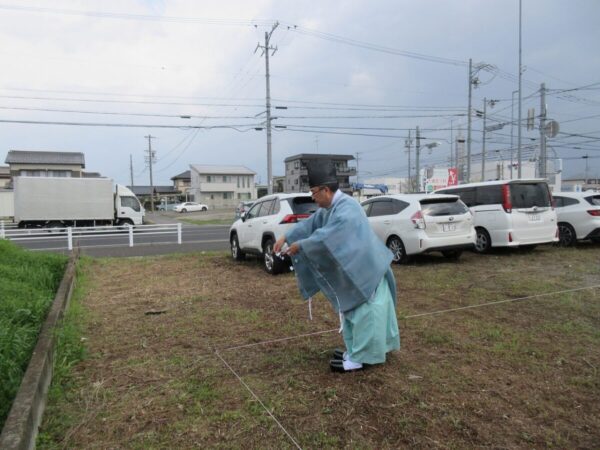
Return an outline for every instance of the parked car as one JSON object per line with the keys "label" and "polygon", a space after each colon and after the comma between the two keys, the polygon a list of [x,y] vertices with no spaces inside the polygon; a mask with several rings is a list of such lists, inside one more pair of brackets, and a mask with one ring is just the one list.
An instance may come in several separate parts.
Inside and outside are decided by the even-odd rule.
{"label": "parked car", "polygon": [[572,246],[579,240],[590,240],[596,243],[600,243],[600,193],[587,191],[589,192],[563,192],[553,193],[557,215],[559,235],[559,243],[564,246]]}
{"label": "parked car", "polygon": [[195,202],[185,202],[177,205],[172,209],[176,212],[182,213],[198,211],[206,211],[208,210],[208,206],[204,204],[200,204]]}
{"label": "parked car", "polygon": [[546,244],[558,241],[558,234],[556,212],[552,204],[552,198],[546,181],[541,179],[521,179],[517,180],[504,180],[465,184],[438,190],[435,193],[457,194],[470,209],[474,217],[474,224],[477,234],[475,250],[480,253],[486,253],[493,247],[517,247],[527,250],[533,249],[539,244]]}
{"label": "parked car", "polygon": [[296,223],[307,218],[318,209],[310,194],[304,193],[296,194],[274,194],[263,197],[256,201],[247,213],[243,213],[241,217],[232,224],[229,234],[231,249],[231,254],[234,260],[243,260],[247,254],[253,254],[262,257],[265,272],[275,275],[284,271],[291,265],[288,257],[281,258],[273,254],[273,247],[277,239]]}
{"label": "parked car", "polygon": [[476,234],[473,226],[472,215],[466,205],[456,195],[416,194],[393,194],[374,197],[361,203],[363,208],[374,231],[393,253],[393,261],[397,263],[404,263],[408,261],[411,255],[439,251],[447,258],[458,259],[463,250],[473,248],[476,238]]}
{"label": "parked car", "polygon": [[243,201],[238,204],[238,205],[235,210],[235,218],[237,219],[241,217],[242,213],[247,213],[252,206],[255,202],[256,201]]}
{"label": "parked car", "polygon": [[161,211],[173,211],[178,204],[172,203],[167,204],[165,203],[160,203],[158,206],[158,210]]}

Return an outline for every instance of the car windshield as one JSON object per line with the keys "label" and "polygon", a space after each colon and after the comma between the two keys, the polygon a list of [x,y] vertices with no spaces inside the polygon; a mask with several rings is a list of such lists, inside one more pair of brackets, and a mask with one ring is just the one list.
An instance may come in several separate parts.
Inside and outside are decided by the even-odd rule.
{"label": "car windshield", "polygon": [[318,208],[317,204],[312,200],[312,197],[296,197],[288,200],[288,204],[289,203],[292,209],[293,214],[311,214],[315,212]]}
{"label": "car windshield", "polygon": [[429,216],[437,216],[454,215],[465,214],[468,210],[465,204],[457,198],[448,198],[446,199],[425,199],[420,201],[422,213]]}
{"label": "car windshield", "polygon": [[548,187],[546,183],[510,183],[511,200],[513,208],[531,208],[535,206],[540,207],[549,207],[551,203],[550,195]]}

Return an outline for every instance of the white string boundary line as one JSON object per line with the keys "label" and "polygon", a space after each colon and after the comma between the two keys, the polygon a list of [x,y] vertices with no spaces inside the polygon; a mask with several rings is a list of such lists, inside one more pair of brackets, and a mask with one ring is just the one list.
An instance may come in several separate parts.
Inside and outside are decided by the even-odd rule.
{"label": "white string boundary line", "polygon": [[[541,297],[566,293],[579,291],[583,290],[600,288],[600,284],[590,286],[559,291],[556,291],[528,296],[491,302],[448,309],[424,313],[405,316],[404,319],[415,318],[433,315],[437,315],[445,313],[477,308],[505,303],[521,301]],[[222,351],[226,351],[265,345],[272,343],[280,342],[318,335],[331,333],[339,330],[336,328],[317,332],[270,340],[224,348]]]}
{"label": "white string boundary line", "polygon": [[425,313],[411,315],[405,317],[406,319],[441,314],[449,312],[453,312],[463,310],[470,309],[499,304],[526,300],[541,297],[585,290],[599,288],[600,285],[594,285],[592,286],[584,287],[546,293],[538,294],[522,297],[491,302],[484,303],[475,305],[471,305],[443,310]]}
{"label": "white string boundary line", "polygon": [[260,404],[267,413],[277,424],[284,432],[298,449],[302,450],[302,448],[291,435],[283,426],[278,420],[268,409],[261,400],[243,380],[234,370],[220,354],[218,350],[214,352],[225,365],[235,376],[239,381],[250,393]]}
{"label": "white string boundary line", "polygon": [[[505,303],[521,301],[535,298],[590,289],[600,288],[599,284],[585,287],[532,295],[528,296],[485,303],[454,308],[443,310],[406,316],[405,319],[414,318],[432,315],[437,315],[445,313],[494,305]],[[300,446],[286,429],[268,409],[261,400],[226,361],[220,354],[216,348],[214,352],[217,356],[234,375],[238,380],[247,390],[260,404],[267,413],[277,424],[284,432],[292,442],[298,449],[303,450]],[[272,340],[226,348],[224,351],[268,344],[270,343],[279,342],[333,332],[338,330],[336,329],[322,331]]]}

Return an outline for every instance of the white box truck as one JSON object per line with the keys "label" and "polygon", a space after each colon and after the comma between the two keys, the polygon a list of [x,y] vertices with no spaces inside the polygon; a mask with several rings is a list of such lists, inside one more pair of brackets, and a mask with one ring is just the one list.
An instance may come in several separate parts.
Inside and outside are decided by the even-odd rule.
{"label": "white box truck", "polygon": [[51,227],[118,225],[128,224],[135,225],[142,224],[145,211],[132,191],[124,186],[117,184],[113,192],[113,180],[105,178],[27,177],[23,176],[13,178],[14,188],[14,221],[20,228],[41,227]]}

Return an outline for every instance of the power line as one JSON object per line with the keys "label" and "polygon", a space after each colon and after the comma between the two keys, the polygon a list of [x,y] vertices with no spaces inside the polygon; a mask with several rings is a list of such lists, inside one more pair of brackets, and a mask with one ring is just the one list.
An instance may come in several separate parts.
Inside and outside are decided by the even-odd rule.
{"label": "power line", "polygon": [[9,106],[0,106],[0,109],[5,110],[16,110],[29,111],[50,112],[69,113],[82,114],[105,115],[128,116],[155,117],[186,119],[256,119],[256,116],[212,116],[200,115],[178,114],[139,113],[112,112],[104,111],[77,110],[71,109],[38,108]]}
{"label": "power line", "polygon": [[[154,128],[177,129],[204,129],[208,130],[217,129],[232,129],[239,132],[245,132],[253,130],[260,126],[260,124],[252,125],[247,124],[235,125],[217,125],[209,126],[187,125],[175,125],[153,124],[127,124],[105,123],[81,122],[64,122],[42,121],[12,120],[0,119],[0,123],[28,124],[51,125],[80,126],[103,127],[134,128]],[[245,130],[239,129],[244,127],[251,127]]]}

